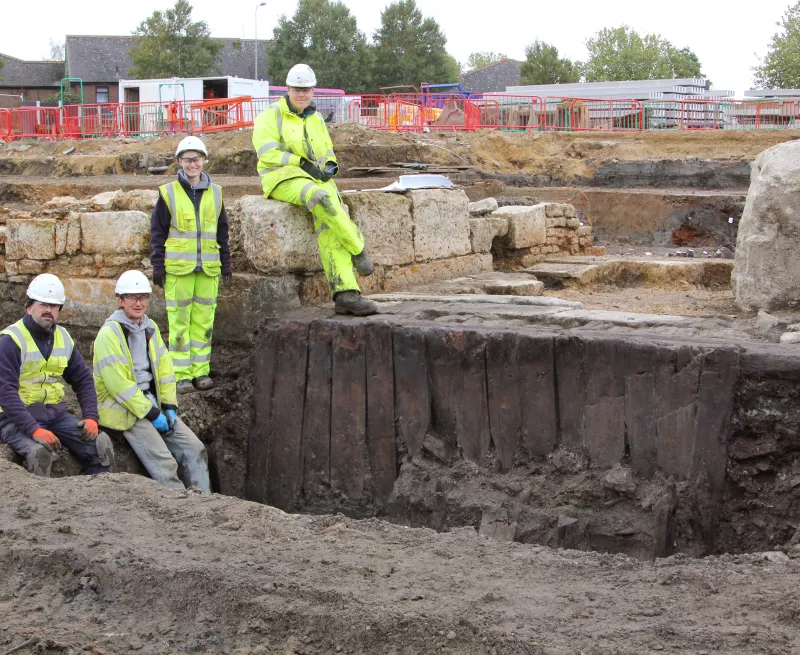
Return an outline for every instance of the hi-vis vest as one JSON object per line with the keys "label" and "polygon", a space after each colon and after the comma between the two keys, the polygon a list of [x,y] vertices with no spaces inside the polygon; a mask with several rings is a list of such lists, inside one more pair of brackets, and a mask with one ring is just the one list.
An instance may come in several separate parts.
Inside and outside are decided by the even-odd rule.
{"label": "hi-vis vest", "polygon": [[222,191],[219,185],[213,184],[203,193],[200,203],[199,216],[195,211],[194,204],[178,180],[158,187],[162,197],[166,203],[171,216],[171,226],[165,245],[165,271],[173,275],[186,275],[193,272],[199,265],[208,276],[218,276],[221,271],[219,248],[217,240],[217,226],[222,207]]}
{"label": "hi-vis vest", "polygon": [[317,112],[305,117],[299,116],[290,110],[285,97],[264,110],[255,120],[252,142],[258,157],[257,169],[261,179],[264,194],[267,198],[276,185],[285,180],[300,177],[313,178],[299,167],[303,158],[323,169],[328,161],[337,162],[330,137],[323,116]]}
{"label": "hi-vis vest", "polygon": [[[100,425],[123,432],[133,426],[136,420],[144,418],[153,406],[137,385],[132,357],[124,332],[119,322],[108,320],[99,331],[94,343],[93,370],[94,383],[98,401]],[[176,384],[172,363],[157,326],[151,321],[155,329],[153,335],[148,341],[148,355],[155,382],[156,395],[159,406],[163,403],[177,405]]]}
{"label": "hi-vis vest", "polygon": [[73,339],[63,327],[56,326],[52,351],[49,359],[45,360],[36,343],[22,320],[4,329],[0,334],[9,335],[20,349],[19,397],[26,406],[34,403],[57,404],[61,402],[64,395],[63,372],[67,367],[74,348]]}

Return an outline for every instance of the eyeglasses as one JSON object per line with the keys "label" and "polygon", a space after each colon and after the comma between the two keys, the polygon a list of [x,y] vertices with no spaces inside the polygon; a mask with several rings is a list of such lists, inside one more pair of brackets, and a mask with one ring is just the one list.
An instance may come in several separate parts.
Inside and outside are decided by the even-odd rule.
{"label": "eyeglasses", "polygon": [[125,295],[124,298],[125,300],[129,300],[133,303],[144,303],[149,301],[149,295]]}
{"label": "eyeglasses", "polygon": [[187,158],[180,158],[179,161],[184,164],[196,164],[202,162],[205,158],[197,156],[199,157]]}
{"label": "eyeglasses", "polygon": [[311,93],[314,91],[313,87],[305,88],[307,87],[287,87],[293,92],[301,94],[306,93]]}

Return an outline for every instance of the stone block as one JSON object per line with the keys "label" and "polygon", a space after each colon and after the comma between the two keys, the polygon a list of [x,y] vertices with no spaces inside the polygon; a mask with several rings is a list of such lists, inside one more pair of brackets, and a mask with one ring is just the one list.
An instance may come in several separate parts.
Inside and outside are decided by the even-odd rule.
{"label": "stone block", "polygon": [[100,193],[91,198],[88,203],[90,208],[95,211],[109,211],[113,209],[113,202],[121,190],[109,191]]}
{"label": "stone block", "polygon": [[258,271],[274,274],[289,272],[308,272],[321,271],[322,267],[313,227],[312,217],[306,208],[257,196],[248,196],[240,199],[236,204],[242,220],[244,251],[249,261]]}
{"label": "stone block", "polygon": [[71,215],[68,219],[58,220],[55,226],[55,236],[56,240],[55,247],[55,251],[56,255],[74,255],[80,251],[81,244],[80,215]]}
{"label": "stone block", "polygon": [[566,218],[565,223],[566,227],[572,230],[577,230],[581,227],[580,222],[577,218]]}
{"label": "stone block", "polygon": [[509,221],[505,218],[493,216],[470,218],[469,222],[470,226],[470,235],[473,253],[487,253],[491,251],[493,242],[496,237],[503,237],[508,234],[509,226]]}
{"label": "stone block", "polygon": [[[59,320],[68,324],[84,327],[100,327],[112,312],[118,308],[115,297],[115,280],[94,278],[87,279],[62,277],[62,281],[65,287],[66,301]],[[148,315],[158,320],[151,299],[151,305],[148,309]]]}
{"label": "stone block", "polygon": [[6,241],[6,231],[7,229],[5,225],[0,225],[0,245],[4,245]]}
{"label": "stone block", "polygon": [[428,189],[411,191],[408,194],[411,199],[414,230],[413,234],[415,261],[426,261],[467,255],[471,252],[468,198],[462,190]]}
{"label": "stone block", "polygon": [[54,259],[56,255],[55,248],[55,219],[12,219],[7,222],[6,229],[6,258],[13,260],[29,259],[44,260]]}
{"label": "stone block", "polygon": [[576,211],[574,206],[569,204],[565,204],[564,206],[563,204],[564,210],[564,216],[568,218],[573,218],[575,215],[575,211]]}
{"label": "stone block", "polygon": [[471,216],[477,217],[489,214],[498,208],[498,204],[496,198],[490,197],[475,202],[469,203],[468,209]]}
{"label": "stone block", "polygon": [[546,203],[545,206],[546,217],[550,218],[553,217],[564,217],[564,205],[557,203]]}
{"label": "stone block", "polygon": [[541,296],[544,290],[544,283],[532,278],[529,280],[519,280],[521,279],[502,281],[499,280],[490,282],[485,285],[485,290],[487,294],[492,295],[532,296]]}
{"label": "stone block", "polygon": [[80,254],[70,256],[60,256],[55,260],[47,262],[46,272],[54,274],[62,278],[69,277],[79,277],[92,278],[97,276],[97,268],[94,263],[94,258],[92,255]]}
{"label": "stone block", "polygon": [[541,204],[527,207],[513,206],[499,208],[491,217],[502,218],[508,220],[509,230],[504,242],[507,247],[513,249],[519,249],[546,244],[546,227],[545,204]]}
{"label": "stone block", "polygon": [[135,189],[128,191],[118,191],[112,200],[111,207],[113,210],[122,211],[128,210],[141,211],[150,214],[155,206],[159,196],[159,191],[155,189]]}
{"label": "stone block", "polygon": [[142,211],[122,211],[120,212],[107,212],[85,213],[80,214],[80,221],[82,244],[82,251],[86,253],[115,254],[146,253],[150,247],[150,217]]}
{"label": "stone block", "polygon": [[583,226],[579,226],[577,230],[577,235],[580,237],[592,237],[592,227],[588,225]]}
{"label": "stone block", "polygon": [[567,223],[567,219],[564,217],[546,217],[546,225],[548,229],[550,229],[566,227]]}
{"label": "stone block", "polygon": [[435,261],[387,270],[385,274],[383,289],[389,291],[416,285],[423,285],[472,274],[493,271],[492,257],[488,254],[471,254],[463,257]]}
{"label": "stone block", "polygon": [[46,262],[38,260],[26,260],[18,260],[18,273],[21,275],[37,275],[44,272],[45,268]]}
{"label": "stone block", "polygon": [[400,265],[414,262],[414,250],[411,205],[411,200],[403,195],[391,193],[374,192],[364,193],[343,194],[343,201],[349,209],[352,220],[358,225],[365,237],[370,254],[375,264],[382,265]]}

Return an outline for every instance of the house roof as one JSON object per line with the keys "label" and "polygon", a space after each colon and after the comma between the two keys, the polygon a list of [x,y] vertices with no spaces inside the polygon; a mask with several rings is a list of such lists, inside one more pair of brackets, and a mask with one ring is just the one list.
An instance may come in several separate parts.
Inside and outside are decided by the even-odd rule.
{"label": "house roof", "polygon": [[462,77],[466,77],[471,75],[480,71],[485,71],[493,67],[509,62],[513,62],[518,65],[520,65],[524,62],[508,58],[504,58],[486,65],[463,74]]}
{"label": "house roof", "polygon": [[[71,77],[81,78],[84,83],[110,83],[131,77],[128,72],[131,62],[127,51],[142,37],[134,36],[94,36],[66,35],[66,46],[67,68]],[[213,40],[224,43],[218,61],[220,75],[227,75],[250,79],[254,78],[254,41],[231,38],[216,38]],[[259,40],[259,70],[261,79],[266,79],[267,55],[263,50],[270,42],[266,40]]]}
{"label": "house roof", "polygon": [[0,53],[0,58],[4,64],[0,72],[0,87],[12,87],[16,88],[25,87],[59,87],[60,79],[64,77],[65,65],[63,61],[25,61]]}

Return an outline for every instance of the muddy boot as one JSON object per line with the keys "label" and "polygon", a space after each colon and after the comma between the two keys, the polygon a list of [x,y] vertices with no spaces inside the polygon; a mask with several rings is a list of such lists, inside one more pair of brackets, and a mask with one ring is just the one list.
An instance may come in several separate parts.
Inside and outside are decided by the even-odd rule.
{"label": "muddy boot", "polygon": [[112,442],[109,436],[101,431],[95,441],[98,455],[97,456],[97,464],[100,466],[109,468],[110,471],[113,471],[115,466],[115,456]]}
{"label": "muddy boot", "polygon": [[176,390],[178,394],[184,394],[193,392],[195,390],[191,380],[181,380],[177,382]]}
{"label": "muddy boot", "polygon": [[50,477],[51,468],[54,458],[54,452],[43,446],[40,446],[29,451],[26,457],[26,468],[32,473],[44,477]]}
{"label": "muddy boot", "polygon": [[374,266],[370,256],[365,245],[361,253],[352,257],[353,264],[360,276],[364,277],[372,275],[374,271]]}
{"label": "muddy boot", "polygon": [[201,376],[194,379],[194,385],[196,389],[201,390],[206,390],[210,389],[214,387],[214,383],[212,379],[208,376]]}
{"label": "muddy boot", "polygon": [[378,306],[376,302],[365,299],[356,291],[344,291],[336,294],[334,299],[335,305],[335,312],[338,314],[351,314],[357,316],[365,316],[374,314],[378,312]]}

